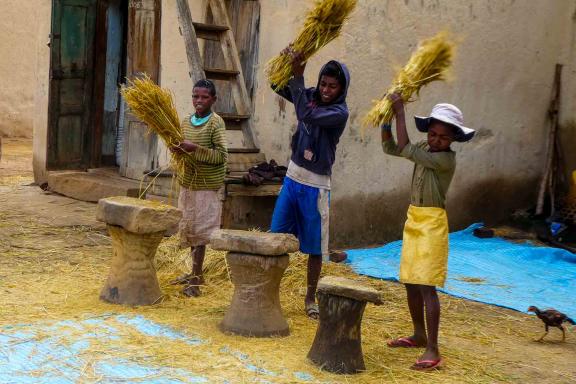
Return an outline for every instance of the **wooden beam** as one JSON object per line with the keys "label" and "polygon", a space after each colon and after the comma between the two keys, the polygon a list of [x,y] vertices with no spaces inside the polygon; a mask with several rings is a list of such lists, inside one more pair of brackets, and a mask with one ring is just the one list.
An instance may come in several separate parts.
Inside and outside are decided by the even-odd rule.
{"label": "wooden beam", "polygon": [[558,117],[560,97],[562,66],[561,64],[556,64],[554,81],[553,86],[553,98],[549,106],[548,115],[550,127],[547,144],[546,161],[544,171],[540,184],[535,215],[542,215],[544,208],[544,202],[546,195],[546,191],[548,188],[551,202],[551,210],[550,214],[552,215],[554,210],[554,193],[550,187],[553,177],[553,165],[555,154],[555,144],[558,128]]}
{"label": "wooden beam", "polygon": [[187,0],[176,0],[178,12],[178,17],[181,33],[184,39],[189,69],[189,74],[194,84],[198,80],[204,79],[205,75],[202,62],[196,34],[193,24],[190,9]]}
{"label": "wooden beam", "polygon": [[259,186],[248,186],[241,184],[226,184],[226,197],[245,196],[259,197],[264,196],[278,196],[282,188],[282,184],[263,184]]}

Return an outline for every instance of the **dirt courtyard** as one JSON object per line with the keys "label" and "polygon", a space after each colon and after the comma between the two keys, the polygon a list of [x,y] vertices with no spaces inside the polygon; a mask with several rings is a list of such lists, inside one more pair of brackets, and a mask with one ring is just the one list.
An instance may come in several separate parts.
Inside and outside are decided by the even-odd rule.
{"label": "dirt courtyard", "polygon": [[[419,354],[414,350],[391,350],[384,344],[388,338],[405,335],[411,331],[402,285],[361,277],[357,278],[382,291],[385,303],[382,307],[368,306],[364,317],[362,338],[367,371],[354,376],[339,376],[322,371],[305,360],[316,330],[316,324],[304,316],[302,307],[304,282],[291,277],[282,287],[282,303],[292,331],[289,337],[278,339],[249,339],[220,334],[217,327],[223,316],[232,289],[223,271],[209,270],[202,297],[195,299],[186,298],[168,282],[186,268],[186,252],[175,251],[173,238],[165,238],[159,251],[157,268],[164,301],[151,307],[130,308],[101,303],[98,296],[107,274],[111,253],[110,240],[103,225],[95,221],[95,204],[80,202],[42,190],[33,184],[31,141],[17,139],[4,139],[0,167],[0,330],[0,382],[19,382],[17,347],[51,341],[54,351],[66,350],[70,359],[81,359],[79,370],[71,363],[65,367],[69,377],[61,382],[138,382],[179,383],[198,382],[237,383],[241,382],[292,383],[569,383],[576,382],[576,331],[569,326],[566,343],[560,342],[561,332],[553,330],[544,342],[535,342],[545,328],[535,317],[513,311],[442,295],[441,350],[446,360],[446,367],[434,373],[418,373],[408,369]],[[138,379],[111,379],[114,372],[97,369],[103,363],[136,362],[155,368]],[[125,325],[141,318],[185,336],[181,339],[169,336],[159,339]],[[102,319],[117,330],[119,336],[106,339],[100,334],[81,348],[73,342],[87,336]],[[27,368],[22,364],[22,372],[37,378],[47,378],[44,368]],[[352,272],[344,266],[330,265],[324,272],[351,276]],[[206,267],[214,266],[223,255],[211,252]],[[54,364],[49,377],[57,377],[65,370]],[[14,329],[23,329],[17,341],[2,341],[15,337]],[[302,266],[300,258],[294,256],[292,269]],[[205,379],[193,380],[185,373],[191,371]],[[30,365],[41,351],[29,352]],[[172,379],[161,381],[156,375],[163,375]]]}

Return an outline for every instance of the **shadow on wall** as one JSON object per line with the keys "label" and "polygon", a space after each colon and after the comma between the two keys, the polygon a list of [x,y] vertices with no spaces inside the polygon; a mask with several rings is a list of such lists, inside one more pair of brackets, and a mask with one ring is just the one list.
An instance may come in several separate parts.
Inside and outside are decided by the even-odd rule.
{"label": "shadow on wall", "polygon": [[[372,194],[367,195],[360,193],[356,196],[333,200],[331,204],[330,232],[331,248],[350,248],[377,245],[400,239],[402,235],[403,227],[409,202],[409,193],[407,189],[404,193],[392,195]],[[535,204],[537,194],[538,182],[537,178],[523,180],[497,179],[482,181],[462,190],[458,193],[450,195],[447,209],[450,222],[450,231],[456,231],[465,228],[472,223],[482,221],[489,225],[493,225],[509,218],[512,212],[517,209],[529,207]]]}

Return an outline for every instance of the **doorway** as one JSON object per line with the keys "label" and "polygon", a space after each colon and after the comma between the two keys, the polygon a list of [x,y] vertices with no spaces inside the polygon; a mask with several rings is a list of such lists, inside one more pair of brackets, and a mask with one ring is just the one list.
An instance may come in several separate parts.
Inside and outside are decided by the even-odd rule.
{"label": "doorway", "polygon": [[82,170],[99,167],[118,167],[122,175],[135,178],[141,177],[142,168],[149,168],[156,156],[156,138],[146,134],[146,127],[126,111],[119,91],[127,79],[144,71],[158,82],[160,55],[160,0],[53,0],[51,41],[50,45],[51,53],[48,119],[48,147],[47,170],[75,169]]}

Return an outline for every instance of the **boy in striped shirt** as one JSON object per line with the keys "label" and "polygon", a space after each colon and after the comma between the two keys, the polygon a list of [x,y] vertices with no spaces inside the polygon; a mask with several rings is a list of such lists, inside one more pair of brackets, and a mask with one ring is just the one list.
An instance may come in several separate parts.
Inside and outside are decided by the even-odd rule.
{"label": "boy in striped shirt", "polygon": [[209,80],[200,80],[193,86],[193,104],[195,112],[184,119],[181,125],[184,137],[184,141],[171,150],[187,153],[185,170],[177,175],[180,187],[178,206],[183,212],[183,217],[180,223],[180,244],[182,248],[191,247],[191,255],[193,263],[192,272],[177,279],[173,282],[186,285],[183,292],[186,296],[192,296],[196,297],[200,295],[200,287],[204,282],[202,270],[206,247],[213,231],[220,228],[221,221],[222,203],[219,190],[223,187],[228,156],[225,132],[225,124],[222,118],[212,111],[212,106],[217,100],[215,85]]}

